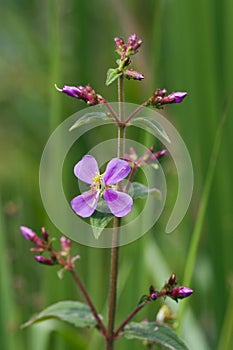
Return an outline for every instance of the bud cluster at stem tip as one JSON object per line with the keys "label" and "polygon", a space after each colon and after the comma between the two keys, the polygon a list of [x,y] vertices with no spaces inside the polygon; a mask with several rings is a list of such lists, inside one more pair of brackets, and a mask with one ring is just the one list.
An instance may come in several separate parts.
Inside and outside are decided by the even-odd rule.
{"label": "bud cluster at stem tip", "polygon": [[58,88],[56,84],[55,85],[56,89],[72,97],[83,100],[83,101],[89,105],[96,105],[100,103],[104,102],[104,101],[103,97],[95,92],[93,88],[89,85],[83,86],[69,86],[65,85],[62,89]]}
{"label": "bud cluster at stem tip", "polygon": [[[71,241],[64,236],[61,237],[60,242],[60,250],[55,250],[52,243],[54,239],[50,239],[49,235],[46,229],[44,228],[41,229],[41,238],[32,230],[25,226],[21,226],[20,229],[23,236],[28,240],[32,241],[36,247],[31,248],[30,251],[39,254],[33,257],[38,262],[42,264],[49,265],[55,265],[55,264],[59,265],[63,268],[71,271],[74,267],[74,261],[80,257],[76,256],[71,258],[70,253],[71,245]],[[47,256],[43,255],[46,254]]]}
{"label": "bud cluster at stem tip", "polygon": [[173,273],[160,291],[156,291],[154,287],[150,285],[149,291],[149,295],[146,300],[149,301],[153,301],[159,298],[160,297],[165,297],[167,296],[178,302],[179,299],[183,299],[189,297],[194,291],[190,288],[185,286],[181,286],[177,287],[175,286],[179,283],[178,282],[176,278],[176,275]]}
{"label": "bud cluster at stem tip", "polygon": [[156,90],[155,90],[151,97],[147,100],[147,105],[151,105],[159,109],[163,107],[166,104],[181,103],[186,96],[187,96],[187,92],[173,92],[167,95],[167,90],[165,89],[158,89]]}

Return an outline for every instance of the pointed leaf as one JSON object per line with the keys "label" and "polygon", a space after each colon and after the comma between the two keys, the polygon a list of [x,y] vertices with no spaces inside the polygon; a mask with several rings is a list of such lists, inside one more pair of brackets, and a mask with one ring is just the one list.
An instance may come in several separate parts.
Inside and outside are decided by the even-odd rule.
{"label": "pointed leaf", "polygon": [[188,350],[188,348],[185,344],[173,330],[167,326],[154,322],[139,322],[141,323],[132,322],[125,327],[122,335],[129,339],[135,338],[144,341],[146,341],[162,345],[169,349],[174,350]]}
{"label": "pointed leaf", "polygon": [[74,301],[62,301],[57,303],[50,306],[34,317],[24,324],[23,323],[22,328],[29,326],[35,323],[43,321],[48,319],[55,318],[66,322],[74,325],[77,327],[92,327],[96,326],[96,321],[88,305],[80,302]]}
{"label": "pointed leaf", "polygon": [[161,200],[161,191],[156,188],[152,188],[150,189],[146,186],[142,184],[137,182],[133,182],[131,185],[129,193],[133,199],[142,198],[142,199],[147,197],[149,194],[153,194],[157,199]]}
{"label": "pointed leaf", "polygon": [[147,128],[148,128],[154,132],[158,135],[163,137],[166,141],[170,143],[170,140],[166,132],[160,124],[155,120],[151,118],[147,117],[148,118],[140,117],[135,117],[130,123],[135,126],[140,125],[138,126],[142,125]]}
{"label": "pointed leaf", "polygon": [[116,69],[111,68],[109,69],[108,69],[107,73],[106,84],[107,86],[114,82],[116,79],[122,75],[122,72],[120,72]]}
{"label": "pointed leaf", "polygon": [[97,206],[96,210],[90,218],[90,222],[92,227],[93,233],[95,238],[97,239],[101,236],[100,235],[104,229],[112,219],[113,217],[108,207],[104,201],[100,201]]}
{"label": "pointed leaf", "polygon": [[70,127],[69,131],[71,131],[83,125],[88,124],[95,121],[99,121],[101,120],[105,121],[107,120],[112,121],[112,118],[107,115],[107,113],[101,112],[90,112],[92,113],[87,113],[80,118]]}

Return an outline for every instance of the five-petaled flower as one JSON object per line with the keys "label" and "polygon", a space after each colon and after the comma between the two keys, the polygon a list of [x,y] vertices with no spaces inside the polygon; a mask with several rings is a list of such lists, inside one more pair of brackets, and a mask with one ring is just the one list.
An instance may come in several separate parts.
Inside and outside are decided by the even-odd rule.
{"label": "five-petaled flower", "polygon": [[112,214],[118,217],[122,217],[128,214],[131,210],[133,202],[132,198],[127,193],[121,192],[117,189],[115,185],[126,177],[129,173],[131,168],[127,162],[118,158],[114,158],[107,164],[106,171],[102,174],[100,174],[96,159],[90,155],[86,155],[74,166],[74,173],[77,178],[90,185],[90,190],[85,192],[78,196],[72,199],[71,204],[73,210],[80,216],[85,218],[90,216],[94,213],[101,195],[104,198]]}

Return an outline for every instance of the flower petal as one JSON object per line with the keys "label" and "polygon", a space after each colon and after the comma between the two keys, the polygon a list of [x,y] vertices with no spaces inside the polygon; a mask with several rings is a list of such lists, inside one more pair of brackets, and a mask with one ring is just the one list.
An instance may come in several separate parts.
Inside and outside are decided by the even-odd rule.
{"label": "flower petal", "polygon": [[116,191],[112,189],[109,188],[104,191],[103,196],[111,212],[117,217],[121,217],[125,216],[131,211],[133,202],[132,198],[127,194],[122,192]]}
{"label": "flower petal", "polygon": [[80,216],[85,218],[91,216],[95,210],[98,203],[99,197],[99,192],[97,191],[89,190],[91,191],[87,191],[80,195],[72,199],[71,204],[72,209],[76,212],[76,214]]}
{"label": "flower petal", "polygon": [[125,178],[129,173],[131,168],[127,162],[118,158],[113,158],[108,164],[106,168],[106,170],[103,176],[103,178],[105,182],[106,185],[112,185],[117,183]]}
{"label": "flower petal", "polygon": [[89,155],[85,155],[75,166],[74,169],[74,173],[76,177],[85,182],[89,184],[92,184],[93,180],[93,178],[99,171],[97,162],[93,156]]}

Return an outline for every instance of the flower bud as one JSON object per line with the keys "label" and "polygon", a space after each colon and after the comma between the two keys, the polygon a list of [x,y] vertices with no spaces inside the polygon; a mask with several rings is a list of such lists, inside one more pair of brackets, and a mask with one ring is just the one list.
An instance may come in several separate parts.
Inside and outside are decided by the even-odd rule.
{"label": "flower bud", "polygon": [[129,54],[134,54],[136,53],[138,48],[141,46],[142,42],[142,40],[141,39],[137,39],[137,35],[135,34],[131,34],[133,35],[129,36],[127,43],[127,50],[131,53]]}
{"label": "flower bud", "polygon": [[187,297],[191,295],[194,291],[188,287],[183,286],[179,286],[181,287],[178,287],[166,292],[166,296],[167,295],[172,298],[176,301],[179,299],[182,299]]}
{"label": "flower bud", "polygon": [[39,255],[40,256],[34,256],[35,260],[40,263],[42,264],[49,265],[54,265],[54,260],[50,258],[47,258],[43,256]]}
{"label": "flower bud", "polygon": [[62,236],[60,240],[61,248],[62,252],[65,253],[66,256],[69,252],[71,247],[71,241],[64,236]]}
{"label": "flower bud", "polygon": [[187,96],[187,92],[174,92],[166,96],[167,91],[166,90],[166,89],[159,89],[155,90],[151,97],[148,99],[147,104],[150,104],[158,108],[162,108],[162,106],[166,104],[177,103],[181,103],[186,96]]}
{"label": "flower bud", "polygon": [[126,69],[124,74],[127,79],[142,80],[144,79],[144,75],[143,75],[140,73],[132,69]]}
{"label": "flower bud", "polygon": [[26,239],[31,241],[35,243],[39,248],[44,248],[44,245],[40,238],[38,237],[36,233],[29,228],[24,226],[21,226],[20,228],[21,232]]}
{"label": "flower bud", "polygon": [[158,294],[155,292],[153,293],[149,296],[150,301],[151,300],[156,300],[158,298]]}
{"label": "flower bud", "polygon": [[168,281],[168,286],[172,287],[171,288],[175,286],[175,284],[176,286],[178,282],[176,278],[176,274],[174,273],[173,272]]}
{"label": "flower bud", "polygon": [[26,239],[29,240],[33,241],[34,237],[36,237],[36,233],[29,228],[24,226],[20,226],[20,228],[21,232]]}
{"label": "flower bud", "polygon": [[43,226],[41,229],[41,233],[43,238],[45,242],[48,242],[49,235],[45,228]]}
{"label": "flower bud", "polygon": [[125,52],[126,48],[126,46],[123,39],[118,37],[115,37],[114,39],[116,50],[116,52],[120,55],[121,55]]}
{"label": "flower bud", "polygon": [[170,94],[162,99],[162,104],[173,103],[181,103],[186,96],[187,96],[187,92],[174,92]]}
{"label": "flower bud", "polygon": [[95,105],[100,103],[103,102],[103,98],[95,93],[94,89],[93,89],[88,85],[84,87],[82,86],[77,86],[79,87],[73,86],[67,86],[65,85],[62,89],[58,88],[55,84],[56,89],[72,97],[83,100],[83,101],[89,105]]}

